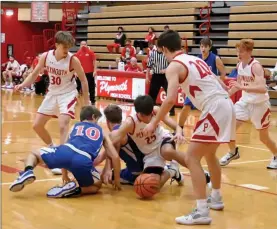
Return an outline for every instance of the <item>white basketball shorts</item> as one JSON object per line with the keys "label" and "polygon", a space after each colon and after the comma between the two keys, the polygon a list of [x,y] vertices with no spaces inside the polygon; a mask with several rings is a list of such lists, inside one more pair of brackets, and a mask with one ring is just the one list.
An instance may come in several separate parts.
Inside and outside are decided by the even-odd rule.
{"label": "white basketball shorts", "polygon": [[77,97],[78,93],[76,89],[72,91],[64,94],[55,95],[47,94],[45,98],[40,106],[38,110],[38,113],[49,116],[57,117],[59,115],[57,114],[62,114],[69,115],[73,120],[75,117],[75,107],[77,103]]}
{"label": "white basketball shorts", "polygon": [[196,124],[191,140],[193,142],[221,143],[228,143],[231,141],[235,140],[236,130],[236,121],[234,107],[233,103],[229,97],[217,97],[207,103],[204,108],[202,112],[199,120]]}
{"label": "white basketball shorts", "polygon": [[256,104],[250,104],[245,102],[241,100],[240,100],[235,104],[235,108],[236,118],[239,121],[246,121],[251,120],[256,129],[264,129],[269,127],[270,123],[270,113],[271,115],[270,108],[270,102],[268,101]]}

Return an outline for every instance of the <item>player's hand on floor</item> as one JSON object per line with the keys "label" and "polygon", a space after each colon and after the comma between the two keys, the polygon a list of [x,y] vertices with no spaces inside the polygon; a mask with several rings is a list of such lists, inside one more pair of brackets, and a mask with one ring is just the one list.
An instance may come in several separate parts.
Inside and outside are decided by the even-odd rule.
{"label": "player's hand on floor", "polygon": [[121,186],[120,181],[116,181],[118,182],[114,182],[113,186],[115,190],[120,191],[122,190]]}
{"label": "player's hand on floor", "polygon": [[112,171],[110,170],[111,171],[106,171],[102,173],[100,177],[101,177],[102,182],[107,185],[112,183]]}
{"label": "player's hand on floor", "polygon": [[65,184],[71,181],[71,179],[67,176],[69,175],[63,175],[62,178],[63,184]]}
{"label": "player's hand on floor", "polygon": [[15,91],[18,91],[22,89],[23,88],[22,84],[18,84],[20,85],[16,85],[14,88]]}

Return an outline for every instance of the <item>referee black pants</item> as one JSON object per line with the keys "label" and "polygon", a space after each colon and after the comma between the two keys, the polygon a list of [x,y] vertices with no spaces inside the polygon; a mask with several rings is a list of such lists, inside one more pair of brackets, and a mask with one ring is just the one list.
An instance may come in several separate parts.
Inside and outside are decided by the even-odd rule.
{"label": "referee black pants", "polygon": [[85,73],[88,83],[90,98],[91,103],[94,104],[95,104],[95,80],[93,74],[93,72],[89,73]]}
{"label": "referee black pants", "polygon": [[[165,74],[154,74],[153,73],[152,78],[150,83],[149,96],[151,96],[154,101],[155,105],[156,104],[156,100],[160,89],[162,86],[165,91],[167,94],[168,83]],[[174,105],[170,111],[171,112],[169,113],[174,112]]]}

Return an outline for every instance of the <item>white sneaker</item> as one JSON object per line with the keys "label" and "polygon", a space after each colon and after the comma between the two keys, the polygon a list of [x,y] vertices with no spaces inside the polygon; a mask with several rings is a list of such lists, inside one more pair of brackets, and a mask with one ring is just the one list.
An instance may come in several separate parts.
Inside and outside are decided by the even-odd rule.
{"label": "white sneaker", "polygon": [[11,84],[5,87],[8,89],[13,89],[14,88],[13,84]]}
{"label": "white sneaker", "polygon": [[229,164],[232,160],[235,160],[240,158],[240,156],[239,152],[238,147],[236,147],[235,152],[235,154],[233,154],[230,152],[228,153],[219,160],[219,162],[221,166],[225,166]]}
{"label": "white sneaker", "polygon": [[207,200],[208,206],[211,208],[209,209],[218,210],[223,210],[224,208],[224,204],[222,200],[222,199],[221,195],[220,197],[216,199],[217,198],[214,198],[210,195]]}
{"label": "white sneaker", "polygon": [[179,164],[175,161],[171,161],[169,165],[167,165],[167,169],[170,169],[175,171],[176,172],[174,177],[172,177],[171,182],[171,183],[175,180],[178,184],[179,185],[181,186],[184,185],[184,175],[180,172],[179,168]]}
{"label": "white sneaker", "polygon": [[140,50],[138,54],[139,55],[143,55],[144,54],[142,50]]}
{"label": "white sneaker", "polygon": [[206,225],[211,224],[212,220],[210,216],[209,218],[209,209],[207,208],[208,209],[204,212],[200,212],[198,209],[194,209],[190,214],[183,216],[178,217],[175,219],[176,223],[186,225]]}
{"label": "white sneaker", "polygon": [[271,161],[267,167],[267,169],[277,169],[277,156],[274,156]]}
{"label": "white sneaker", "polygon": [[62,175],[62,170],[58,168],[53,169],[51,170],[54,175]]}

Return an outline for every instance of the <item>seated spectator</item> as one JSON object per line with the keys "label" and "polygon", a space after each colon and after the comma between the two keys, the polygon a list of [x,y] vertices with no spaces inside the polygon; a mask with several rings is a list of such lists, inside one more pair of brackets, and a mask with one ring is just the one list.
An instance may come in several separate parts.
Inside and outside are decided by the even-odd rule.
{"label": "seated spectator", "polygon": [[126,34],[125,36],[123,27],[119,26],[121,27],[118,27],[118,32],[115,39],[114,38],[114,42],[113,44],[109,44],[108,43],[107,48],[110,53],[112,53],[114,48],[115,48],[116,53],[119,53],[119,49],[120,47],[124,47],[126,39]]}
{"label": "seated spectator", "polygon": [[124,62],[126,64],[127,64],[131,57],[136,57],[136,49],[131,45],[131,41],[130,39],[126,39],[126,43],[124,48],[123,49],[121,53],[121,55],[119,59],[118,58],[116,59],[117,65],[119,61]]}
{"label": "seated spectator", "polygon": [[168,31],[170,29],[168,25],[165,25],[164,28],[164,32]]}
{"label": "seated spectator", "polygon": [[9,61],[7,65],[6,70],[3,72],[3,76],[5,83],[6,84],[2,86],[2,88],[13,89],[13,76],[17,76],[18,72],[19,74],[20,67],[19,63],[15,60],[13,56],[10,56],[9,59]]}
{"label": "seated spectator", "polygon": [[134,47],[137,49],[138,53],[138,54],[143,55],[144,53],[144,48],[147,48],[149,42],[153,42],[153,44],[156,39],[156,36],[154,32],[155,32],[153,27],[149,27],[148,29],[148,33],[145,38],[144,40],[135,40],[134,43]]}
{"label": "seated spectator", "polygon": [[142,68],[141,70],[140,66],[138,66],[137,61],[138,60],[134,57],[132,57],[130,61],[130,64],[126,65],[125,67],[125,71],[136,72],[142,72]]}
{"label": "seated spectator", "polygon": [[148,69],[147,68],[147,65],[149,57],[151,54],[153,50],[157,50],[157,48],[154,44],[153,42],[150,42],[148,43],[149,47],[148,46],[146,53],[147,51],[147,57],[142,60],[143,71],[144,70]]}

